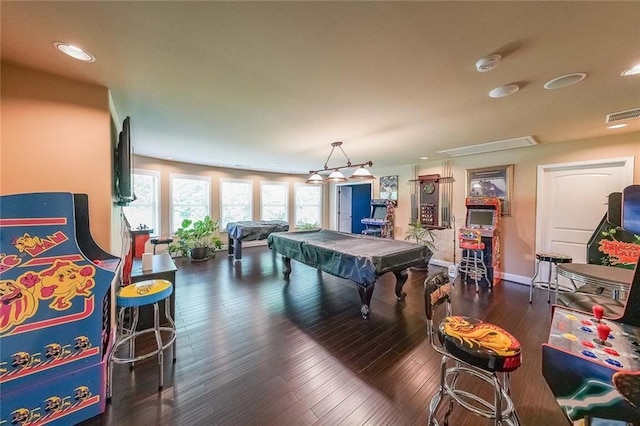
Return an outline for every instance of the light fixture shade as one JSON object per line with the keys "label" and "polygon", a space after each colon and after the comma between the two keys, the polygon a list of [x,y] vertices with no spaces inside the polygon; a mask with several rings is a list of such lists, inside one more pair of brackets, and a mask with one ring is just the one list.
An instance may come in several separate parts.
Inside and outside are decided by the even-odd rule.
{"label": "light fixture shade", "polygon": [[309,177],[305,182],[307,184],[315,184],[317,185],[322,184],[325,182],[324,177],[317,173],[312,173]]}
{"label": "light fixture shade", "polygon": [[350,176],[349,180],[372,180],[376,178],[364,167],[362,166],[355,170],[354,173]]}
{"label": "light fixture shade", "polygon": [[327,179],[328,182],[339,183],[343,182],[347,182],[349,180],[338,170],[336,170],[330,174]]}

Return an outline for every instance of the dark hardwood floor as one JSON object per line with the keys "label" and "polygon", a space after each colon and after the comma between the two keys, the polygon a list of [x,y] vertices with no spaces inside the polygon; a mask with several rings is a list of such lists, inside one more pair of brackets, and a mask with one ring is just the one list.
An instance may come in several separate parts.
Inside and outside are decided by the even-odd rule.
{"label": "dark hardwood floor", "polygon": [[[112,400],[105,413],[84,423],[88,425],[251,425],[255,424],[398,425],[426,424],[429,400],[438,387],[439,358],[429,345],[425,331],[423,284],[427,272],[410,271],[404,288],[407,294],[406,302],[395,302],[393,274],[387,274],[380,279],[374,292],[370,320],[362,320],[359,314],[360,301],[354,283],[326,274],[294,261],[289,282],[283,280],[281,260],[264,247],[245,248],[241,262],[235,262],[223,252],[207,262],[199,264],[177,259],[176,293],[177,359],[175,365],[165,361],[165,387],[159,392],[157,386],[157,365],[153,358],[137,364],[133,370],[123,365],[115,365]],[[512,374],[512,396],[523,425],[569,425],[541,374],[541,344],[547,340],[550,326],[550,309],[543,291],[535,290],[533,305],[528,303],[528,287],[503,281],[491,291],[483,288],[477,295],[473,286],[465,287],[458,282],[454,291],[453,313],[475,316],[504,327],[519,339],[523,347],[523,365]],[[456,406],[450,419],[450,425],[482,425],[490,423]],[[471,381],[470,385],[476,392],[488,394]]]}

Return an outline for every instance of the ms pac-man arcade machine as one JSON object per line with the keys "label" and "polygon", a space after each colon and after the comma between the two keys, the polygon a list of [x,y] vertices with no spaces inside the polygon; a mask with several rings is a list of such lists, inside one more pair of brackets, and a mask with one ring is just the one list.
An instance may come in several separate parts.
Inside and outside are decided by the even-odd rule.
{"label": "ms pac-man arcade machine", "polygon": [[120,259],[105,252],[95,243],[89,232],[88,199],[85,194],[57,193],[32,193],[0,196],[1,213],[0,225],[0,386],[2,393],[0,408],[0,425],[57,424],[64,425],[75,424],[102,413],[105,407],[106,381],[106,364],[111,335],[111,288],[118,274]]}

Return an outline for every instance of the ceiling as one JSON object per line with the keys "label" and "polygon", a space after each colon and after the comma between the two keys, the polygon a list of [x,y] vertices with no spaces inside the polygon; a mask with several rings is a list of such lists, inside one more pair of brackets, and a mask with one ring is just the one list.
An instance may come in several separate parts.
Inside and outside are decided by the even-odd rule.
{"label": "ceiling", "polygon": [[[353,163],[373,161],[374,167],[390,167],[446,158],[437,151],[532,135],[540,145],[640,130],[640,119],[630,120],[628,128],[607,130],[606,114],[640,107],[640,75],[621,77],[620,72],[640,63],[640,2],[480,2],[239,2],[1,1],[1,60],[109,88],[119,120],[131,115],[135,154],[198,164],[295,173],[322,168],[334,141],[344,141],[343,148]],[[85,48],[96,57],[95,63],[83,63],[59,53],[51,44],[59,40]],[[588,73],[582,83],[547,91],[542,86],[551,79],[574,72]],[[494,71],[479,73],[475,67],[476,60],[495,52],[504,56]],[[495,100],[487,95],[491,89],[514,82],[522,88],[513,95]],[[338,151],[331,159],[329,167],[347,163]]]}

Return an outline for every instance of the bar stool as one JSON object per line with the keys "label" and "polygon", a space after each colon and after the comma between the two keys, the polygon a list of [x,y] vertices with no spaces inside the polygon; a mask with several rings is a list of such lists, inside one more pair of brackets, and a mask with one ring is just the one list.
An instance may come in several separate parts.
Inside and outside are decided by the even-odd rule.
{"label": "bar stool", "polygon": [[[441,272],[425,280],[425,310],[427,318],[427,332],[430,344],[435,351],[443,355],[441,362],[440,387],[430,401],[428,425],[438,425],[436,414],[442,402],[448,397],[449,407],[444,416],[443,424],[448,425],[448,418],[452,411],[454,402],[475,414],[493,420],[495,425],[516,425],[520,424],[510,393],[510,373],[520,367],[522,359],[522,347],[517,339],[499,326],[474,318],[452,315],[450,294],[452,287],[446,272]],[[493,401],[489,401],[470,390],[482,391],[476,382],[465,389],[460,384],[469,380],[460,380],[462,375],[471,376],[482,380],[493,387]],[[446,306],[445,316],[435,330],[433,322],[434,311],[442,305]],[[438,336],[436,343],[436,331]]]}
{"label": "bar stool", "polygon": [[173,242],[173,238],[168,237],[170,238],[154,238],[150,239],[150,242],[153,246],[153,253],[155,256],[156,252],[157,245],[162,244],[168,244],[167,245]]}
{"label": "bar stool", "polygon": [[[163,351],[173,345],[173,362],[176,362],[176,349],[175,345],[176,333],[176,328],[170,312],[170,303],[169,299],[173,292],[173,284],[166,280],[156,279],[143,281],[123,287],[116,293],[116,300],[118,311],[117,329],[115,341],[109,355],[107,390],[107,399],[111,398],[113,369],[113,364],[132,364],[156,355],[159,366],[159,389],[163,388]],[[136,331],[139,307],[153,304],[154,314],[154,324],[153,328]],[[156,347],[149,352],[139,355],[135,353],[135,341],[140,335],[154,333]],[[159,309],[158,303],[164,299],[165,311],[165,317],[171,326],[160,326]],[[125,314],[128,308],[132,308],[131,325],[125,325]],[[125,345],[129,347],[126,355],[118,355],[118,350]]]}
{"label": "bar stool", "polygon": [[488,272],[484,260],[484,253],[485,245],[481,240],[481,231],[467,228],[461,228],[459,236],[459,246],[462,250],[462,257],[458,269],[461,275],[463,275],[463,280],[466,281],[469,274],[475,281],[476,292],[479,292],[479,281],[485,278],[490,288],[492,285],[488,278]]}
{"label": "bar stool", "polygon": [[[555,288],[555,301],[557,304],[558,296],[558,277],[557,268],[558,264],[572,263],[572,258],[563,254],[551,253],[537,253],[536,255],[535,272],[530,283],[530,292],[529,303],[532,303],[533,288],[546,288],[548,295],[548,303],[550,303],[550,295],[552,284]],[[549,262],[549,268],[548,275],[546,281],[538,281],[536,280],[540,271],[540,262]],[[554,278],[552,282],[552,274]]]}

